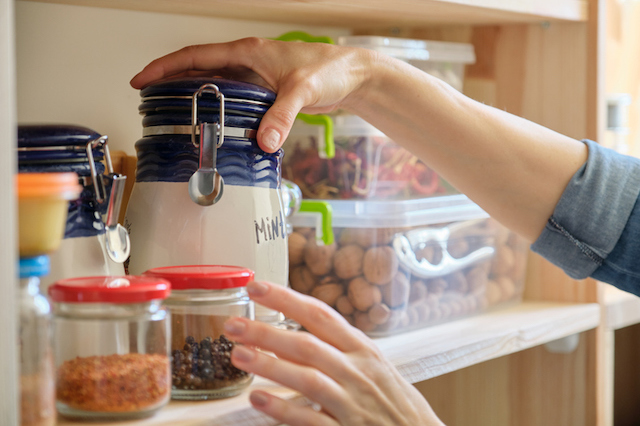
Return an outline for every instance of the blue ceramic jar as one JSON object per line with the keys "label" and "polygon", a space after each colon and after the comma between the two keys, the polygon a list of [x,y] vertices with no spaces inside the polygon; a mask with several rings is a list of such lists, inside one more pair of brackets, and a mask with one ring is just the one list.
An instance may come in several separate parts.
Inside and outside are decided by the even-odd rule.
{"label": "blue ceramic jar", "polygon": [[[126,223],[132,242],[129,273],[138,274],[155,267],[185,265],[220,264],[241,266],[254,270],[256,279],[266,280],[287,285],[287,238],[281,191],[281,172],[282,150],[268,154],[259,148],[256,137],[261,118],[275,100],[275,93],[257,85],[216,78],[181,78],[158,83],[142,90],[139,111],[142,116],[143,137],[136,142],[137,162],[136,182],[128,205]],[[257,306],[256,317],[268,321],[277,321],[278,314]]]}

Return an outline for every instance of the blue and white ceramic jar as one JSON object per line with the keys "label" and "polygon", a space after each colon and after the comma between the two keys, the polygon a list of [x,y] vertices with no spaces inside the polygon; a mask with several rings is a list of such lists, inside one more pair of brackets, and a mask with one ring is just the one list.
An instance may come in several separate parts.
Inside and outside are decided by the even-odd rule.
{"label": "blue and white ceramic jar", "polygon": [[[83,189],[78,199],[70,201],[64,238],[59,249],[50,255],[51,273],[40,281],[44,292],[51,283],[60,279],[96,275],[124,275],[123,262],[129,254],[124,252],[116,257],[112,256],[108,241],[109,233],[103,216],[117,214],[122,195],[120,191],[124,188],[121,184],[125,177],[114,174],[107,145],[107,137],[85,127],[75,125],[51,124],[26,124],[18,126],[18,172],[32,173],[61,172],[76,172]],[[111,192],[114,187],[119,193],[113,197]],[[128,248],[128,239],[125,244]]]}
{"label": "blue and white ceramic jar", "polygon": [[[281,190],[281,151],[271,154],[263,151],[257,146],[256,135],[260,120],[275,99],[275,93],[256,85],[215,78],[182,78],[152,85],[142,90],[139,110],[143,118],[143,137],[136,142],[137,162],[136,180],[127,209],[125,224],[130,234],[132,249],[128,270],[132,274],[140,274],[148,269],[165,266],[218,264],[242,266],[254,270],[256,279],[288,285],[288,257],[286,227]],[[278,313],[257,305],[256,318],[266,322],[277,322],[281,319]]]}

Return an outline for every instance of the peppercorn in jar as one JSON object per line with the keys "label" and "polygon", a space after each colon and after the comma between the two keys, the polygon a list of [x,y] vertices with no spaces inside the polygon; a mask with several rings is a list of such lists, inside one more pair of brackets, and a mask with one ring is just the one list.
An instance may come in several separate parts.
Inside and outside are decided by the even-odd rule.
{"label": "peppercorn in jar", "polygon": [[231,351],[235,343],[226,338],[223,333],[223,323],[231,317],[241,317],[254,318],[254,306],[245,289],[246,284],[255,277],[251,269],[233,266],[195,265],[163,267],[148,270],[142,275],[165,279],[171,283],[172,292],[166,303],[171,315],[172,399],[200,400],[230,397],[241,393],[252,381],[254,375],[238,369],[231,362]]}
{"label": "peppercorn in jar", "polygon": [[170,284],[160,278],[132,276],[117,277],[84,277],[59,280],[49,288],[49,295],[54,304],[54,338],[56,369],[56,407],[61,415],[74,419],[97,420],[116,420],[149,417],[170,400],[170,367],[168,347],[169,333],[169,313],[162,304],[170,291]]}

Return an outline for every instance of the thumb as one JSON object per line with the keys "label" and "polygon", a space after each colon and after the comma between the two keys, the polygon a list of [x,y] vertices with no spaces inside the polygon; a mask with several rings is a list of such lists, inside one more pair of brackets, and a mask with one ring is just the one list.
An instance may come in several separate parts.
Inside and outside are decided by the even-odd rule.
{"label": "thumb", "polygon": [[260,148],[266,152],[275,152],[281,147],[288,135],[299,111],[303,108],[302,101],[298,98],[292,95],[287,96],[279,93],[274,103],[268,110],[262,118],[257,137]]}

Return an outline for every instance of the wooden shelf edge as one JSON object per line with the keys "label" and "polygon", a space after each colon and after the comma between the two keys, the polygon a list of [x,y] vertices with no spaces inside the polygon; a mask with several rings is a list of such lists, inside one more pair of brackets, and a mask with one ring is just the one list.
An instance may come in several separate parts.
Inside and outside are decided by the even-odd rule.
{"label": "wooden shelf edge", "polygon": [[385,0],[351,0],[338,4],[332,0],[301,1],[297,0],[194,0],[187,2],[175,0],[28,0],[51,3],[141,11],[204,16],[223,18],[266,21],[354,28],[408,26],[423,26],[427,24],[490,24],[536,22],[551,20],[559,20],[585,22],[588,17],[587,0],[399,0],[392,2]]}
{"label": "wooden shelf edge", "polygon": [[[580,304],[524,302],[515,306],[395,336],[374,339],[381,350],[410,382],[414,383],[498,357],[506,355],[597,327],[600,320],[600,304]],[[118,426],[129,426],[174,425],[178,426],[245,425],[277,425],[271,419],[251,407],[248,398],[249,391],[232,398],[214,401],[190,402],[173,401],[152,418],[129,422],[119,422]],[[261,378],[256,378],[249,389],[262,389],[281,397],[303,404],[308,404],[307,400],[291,390]],[[81,426],[81,423],[61,421],[58,425]],[[104,426],[99,423],[91,423],[92,426]]]}
{"label": "wooden shelf edge", "polygon": [[632,325],[640,323],[640,297],[631,294],[618,289],[610,285],[603,283],[604,289],[604,302],[603,300],[604,309],[603,318],[605,327],[610,330],[615,330]]}
{"label": "wooden shelf edge", "polygon": [[539,302],[524,302],[516,306],[453,322],[400,335],[376,340],[380,348],[408,381],[415,383],[492,359],[517,352],[574,334],[596,328],[600,321],[600,307],[597,303],[587,304],[578,304]]}

